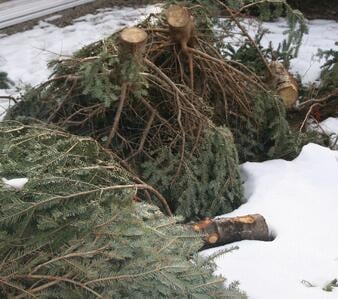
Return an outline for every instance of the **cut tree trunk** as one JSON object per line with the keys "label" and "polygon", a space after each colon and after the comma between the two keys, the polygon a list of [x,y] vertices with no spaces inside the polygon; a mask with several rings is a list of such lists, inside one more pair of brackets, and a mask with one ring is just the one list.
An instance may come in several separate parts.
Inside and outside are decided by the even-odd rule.
{"label": "cut tree trunk", "polygon": [[[121,62],[129,61],[131,60],[137,65],[142,65],[144,52],[147,40],[147,33],[143,30],[139,28],[135,27],[126,28],[120,32],[119,58]],[[120,97],[113,124],[106,142],[106,146],[109,147],[110,146],[115,135],[118,130],[119,124],[123,109],[127,100],[128,96],[128,91],[130,83],[125,81],[121,83],[121,92]],[[112,73],[111,75],[112,79],[115,74]]]}
{"label": "cut tree trunk", "polygon": [[252,214],[254,215],[249,215],[231,218],[207,219],[193,225],[193,230],[201,233],[205,236],[203,238],[205,243],[204,248],[214,247],[227,244],[238,241],[245,240],[253,240],[270,241],[271,239],[269,232],[268,227],[265,220],[263,216],[259,214]]}
{"label": "cut tree trunk", "polygon": [[282,99],[287,109],[289,109],[295,104],[298,99],[299,95],[298,89],[298,85],[296,80],[281,63],[277,62],[271,62],[270,66],[273,76],[271,82],[272,87]]}
{"label": "cut tree trunk", "polygon": [[188,60],[189,71],[190,75],[190,85],[192,89],[194,84],[193,65],[193,57],[189,47],[192,47],[192,43],[194,31],[194,25],[193,18],[189,10],[185,7],[178,5],[171,5],[166,12],[167,23],[168,23],[171,36],[174,41],[179,44],[183,52],[186,56]]}
{"label": "cut tree trunk", "polygon": [[188,48],[188,44],[193,36],[194,26],[193,19],[188,9],[185,7],[177,5],[173,5],[168,8],[166,13],[167,19],[169,26],[170,32],[172,37],[175,41],[180,43],[183,50],[186,51]]}
{"label": "cut tree trunk", "polygon": [[131,28],[126,28],[120,32],[120,57],[126,57],[131,55],[131,56],[140,60],[142,59],[146,44],[148,35],[145,31],[139,28],[135,27],[129,27]]}

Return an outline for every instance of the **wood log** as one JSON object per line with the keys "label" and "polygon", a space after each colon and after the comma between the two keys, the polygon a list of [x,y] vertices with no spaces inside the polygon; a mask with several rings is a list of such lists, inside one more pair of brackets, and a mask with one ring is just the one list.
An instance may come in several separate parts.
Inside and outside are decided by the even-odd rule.
{"label": "wood log", "polygon": [[276,91],[277,93],[282,99],[287,109],[289,109],[295,104],[298,99],[299,95],[298,88],[298,84],[296,80],[280,62],[273,62],[269,65],[273,76],[270,83],[272,85],[272,89]]}
{"label": "wood log", "polygon": [[146,44],[148,35],[147,34],[144,30],[136,27],[129,27],[131,28],[126,28],[120,32],[120,57],[125,57],[129,55],[131,55],[136,58],[141,59],[142,59]]}
{"label": "wood log", "polygon": [[262,215],[258,214],[252,214],[254,215],[249,215],[231,218],[206,219],[192,226],[193,230],[197,232],[202,233],[205,244],[203,249],[228,244],[236,241],[247,240],[253,240],[270,241],[271,239],[266,221]]}

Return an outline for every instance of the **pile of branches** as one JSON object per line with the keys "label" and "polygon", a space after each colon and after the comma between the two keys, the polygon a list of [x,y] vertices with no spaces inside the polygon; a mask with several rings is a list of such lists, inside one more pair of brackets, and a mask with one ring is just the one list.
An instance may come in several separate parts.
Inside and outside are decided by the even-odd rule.
{"label": "pile of branches", "polygon": [[212,38],[196,28],[190,10],[175,5],[167,14],[152,15],[137,28],[130,28],[115,34],[109,38],[82,49],[71,58],[53,62],[54,72],[52,78],[27,94],[22,103],[11,112],[12,117],[29,116],[64,127],[77,134],[93,136],[115,150],[123,160],[129,161],[141,154],[148,156],[151,151],[167,145],[176,152],[183,152],[187,142],[193,141],[193,145],[198,144],[203,131],[217,124],[225,124],[228,117],[237,113],[251,117],[252,97],[265,90],[258,77],[248,71],[234,67],[235,62],[224,60],[218,49],[214,47]]}
{"label": "pile of branches", "polygon": [[[211,216],[230,211],[242,203],[242,191],[238,168],[238,150],[240,160],[270,158],[283,155],[293,142],[289,126],[285,119],[285,108],[280,98],[270,91],[262,79],[241,63],[225,58],[213,32],[206,27],[209,21],[200,5],[188,7],[174,5],[158,15],[151,15],[137,27],[127,28],[106,39],[85,47],[69,58],[51,62],[54,72],[50,79],[39,86],[28,91],[23,100],[8,113],[7,118],[26,122],[34,119],[59,126],[75,134],[93,137],[114,153],[119,161],[138,177],[149,177],[149,169],[164,170],[160,163],[165,157],[168,165],[176,165],[163,180],[158,180],[156,187],[169,195],[186,193],[188,202],[183,203],[175,197],[168,200],[171,211],[186,211],[186,219],[206,217],[205,210]],[[198,193],[202,172],[206,182],[214,180],[214,184],[208,186]],[[214,158],[217,152],[224,152],[220,162]],[[206,167],[199,173],[193,170],[204,163]],[[191,206],[189,200],[198,204],[188,211],[184,207]],[[184,187],[178,188],[177,182],[190,182]],[[203,150],[208,139],[214,146]],[[217,172],[210,163],[221,163]],[[217,139],[210,141],[210,135]]]}
{"label": "pile of branches", "polygon": [[[214,266],[211,260],[195,255],[203,242],[199,235],[186,227],[177,223],[181,219],[165,216],[153,205],[138,202],[138,198],[144,190],[152,191],[146,185],[135,181],[132,175],[119,166],[118,162],[91,138],[74,136],[54,128],[20,124],[16,122],[0,123],[0,176],[8,179],[0,182],[1,205],[0,210],[0,298],[185,298],[189,297],[204,298],[246,298],[238,290],[235,283],[226,288],[222,277],[213,276]],[[25,177],[29,180],[24,186],[11,185],[9,180]]]}

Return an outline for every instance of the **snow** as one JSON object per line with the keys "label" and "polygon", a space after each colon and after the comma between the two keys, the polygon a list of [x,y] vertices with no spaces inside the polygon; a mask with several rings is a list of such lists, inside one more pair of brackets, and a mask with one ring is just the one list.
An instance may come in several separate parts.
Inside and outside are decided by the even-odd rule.
{"label": "snow", "polygon": [[90,14],[75,20],[73,24],[62,28],[56,26],[45,21],[41,21],[38,25],[31,30],[4,37],[0,41],[0,69],[8,72],[9,78],[19,83],[35,85],[45,80],[49,76],[50,72],[47,68],[47,62],[60,56],[65,56],[70,55],[75,51],[90,43],[97,41],[110,35],[125,26],[130,26],[136,24],[141,18],[156,10],[157,6],[150,6],[136,9],[129,7],[118,9],[106,9],[97,14]]}
{"label": "snow", "polygon": [[338,118],[328,117],[330,118],[328,118],[320,123],[320,127],[322,128],[325,133],[329,135],[332,134],[338,135]]}
{"label": "snow", "polygon": [[338,118],[330,117],[319,123],[316,123],[309,121],[307,129],[310,131],[316,131],[322,134],[328,135],[330,140],[330,148],[337,150],[338,150]]}
{"label": "snow", "polygon": [[8,188],[15,189],[15,190],[19,190],[23,189],[23,188],[28,181],[28,179],[26,178],[18,178],[7,180],[6,178],[2,178],[2,181],[4,185]]}
{"label": "snow", "polygon": [[338,298],[338,290],[327,292],[322,290],[329,282],[338,277],[338,186],[337,182],[338,174],[338,152],[313,144],[308,144],[303,149],[300,155],[293,161],[275,160],[258,163],[247,162],[241,166],[242,176],[245,181],[245,191],[248,201],[236,210],[224,216],[229,217],[259,213],[265,217],[271,232],[277,236],[273,242],[251,241],[241,241],[220,248],[210,249],[202,253],[209,255],[220,249],[238,245],[240,249],[215,259],[218,267],[217,273],[222,274],[231,281],[236,280],[240,281],[240,288],[248,293],[250,299],[307,299]]}

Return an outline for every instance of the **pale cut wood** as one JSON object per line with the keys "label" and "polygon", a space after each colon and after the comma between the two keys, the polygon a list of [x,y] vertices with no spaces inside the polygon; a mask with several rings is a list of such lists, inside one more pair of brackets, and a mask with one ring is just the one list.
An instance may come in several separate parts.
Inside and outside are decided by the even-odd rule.
{"label": "pale cut wood", "polygon": [[177,5],[173,5],[168,8],[168,9],[166,13],[167,15],[167,21],[170,26],[174,28],[182,28],[187,26],[190,21],[191,17],[191,16],[187,8]]}
{"label": "pale cut wood", "polygon": [[270,64],[271,70],[273,75],[271,84],[273,88],[282,99],[287,109],[290,109],[297,101],[299,96],[298,85],[296,80],[280,62],[273,62]]}
{"label": "pale cut wood", "polygon": [[172,38],[181,45],[183,51],[188,52],[188,43],[192,37],[194,28],[193,19],[188,9],[185,7],[177,5],[171,5],[166,12],[167,20]]}
{"label": "pale cut wood", "polygon": [[143,29],[135,27],[125,28],[125,29],[121,31],[120,36],[120,41],[119,56],[122,62],[132,57],[133,57],[138,64],[142,64],[143,56],[147,41],[148,35]]}
{"label": "pale cut wood", "polygon": [[120,36],[122,40],[126,43],[130,44],[135,45],[143,44],[147,39],[147,33],[143,30],[139,28],[135,27],[129,27],[131,28],[126,28],[123,30],[121,32]]}

